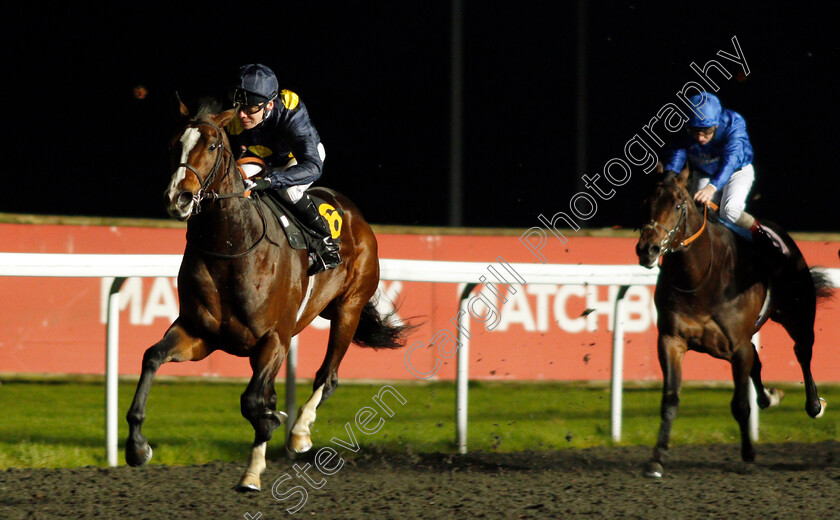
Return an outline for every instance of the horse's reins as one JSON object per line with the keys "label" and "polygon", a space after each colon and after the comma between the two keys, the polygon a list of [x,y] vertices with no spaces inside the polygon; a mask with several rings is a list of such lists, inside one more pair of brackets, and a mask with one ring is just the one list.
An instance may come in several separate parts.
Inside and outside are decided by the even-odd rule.
{"label": "horse's reins", "polygon": [[[251,191],[246,189],[242,192],[220,193],[207,189],[213,180],[221,165],[223,153],[227,153],[232,159],[233,153],[222,141],[213,167],[205,179],[196,168],[188,163],[180,163],[178,167],[183,167],[192,172],[200,182],[200,190],[193,196],[195,212],[197,215],[201,210],[201,203],[206,199],[213,201],[231,198],[241,198],[250,199]],[[196,246],[188,241],[188,244],[206,254],[221,258],[236,258],[244,256],[253,251],[267,236],[267,222],[261,206],[257,203],[256,207],[261,220],[263,229],[260,237],[256,242],[243,252],[232,254],[219,253]],[[211,127],[222,135],[223,130],[213,122],[195,119],[190,121],[188,125],[206,125]],[[236,166],[232,160],[225,173],[226,177]],[[244,173],[239,170],[245,180]],[[268,241],[274,243],[270,238]]]}
{"label": "horse's reins", "polygon": [[[680,212],[680,217],[675,225],[669,230],[657,221],[652,221],[644,225],[642,229],[650,227],[654,229],[660,229],[666,234],[660,242],[661,255],[663,256],[668,253],[677,251],[684,249],[702,235],[706,228],[707,216],[707,211],[709,207],[717,211],[718,207],[715,203],[710,201],[704,204],[704,209],[703,222],[699,230],[689,237],[682,240],[676,248],[672,247],[673,240],[676,233],[680,226],[684,226],[684,234],[687,234],[688,218],[688,211],[687,207],[688,201],[684,200],[677,208]],[[673,286],[677,291],[687,293],[692,293],[697,291],[706,283],[712,270],[714,259],[714,248],[710,238],[710,261],[706,272],[703,278],[694,289],[680,289],[679,287]]]}
{"label": "horse's reins", "polygon": [[685,229],[684,234],[687,233],[687,207],[688,201],[684,201],[676,208],[680,212],[680,216],[676,224],[669,230],[657,221],[653,220],[643,226],[642,229],[651,228],[662,231],[665,235],[660,242],[661,255],[676,251],[689,245],[698,238],[706,228],[707,212],[708,206],[717,211],[718,206],[712,202],[708,202],[704,207],[703,223],[700,229],[692,235],[679,243],[677,247],[672,247],[673,239],[680,226],[684,225]]}
{"label": "horse's reins", "polygon": [[683,240],[680,246],[687,246],[696,239],[702,234],[706,227],[707,217],[707,211],[710,206],[713,210],[718,210],[718,206],[713,202],[709,201],[704,206],[704,214],[703,223],[700,229],[693,235],[687,239]]}

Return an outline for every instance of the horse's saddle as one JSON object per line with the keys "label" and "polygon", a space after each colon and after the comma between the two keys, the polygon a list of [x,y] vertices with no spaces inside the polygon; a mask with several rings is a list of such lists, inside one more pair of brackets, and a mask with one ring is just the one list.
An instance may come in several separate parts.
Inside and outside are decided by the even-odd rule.
{"label": "horse's saddle", "polygon": [[[776,230],[771,228],[772,227],[762,225],[761,229],[764,233],[769,241],[786,257],[790,257],[792,253],[790,249]],[[729,229],[734,233],[749,242],[754,242],[754,238],[751,231],[719,218],[717,221]]]}
{"label": "horse's saddle", "polygon": [[[271,190],[267,190],[262,192],[254,193],[250,195],[264,202],[283,229],[286,235],[288,242],[293,249],[312,250],[312,244],[317,241],[319,236],[316,232],[312,230],[301,221],[280,197]],[[323,206],[327,202],[314,195],[310,194],[317,207]],[[339,215],[343,215],[343,211],[337,208]]]}
{"label": "horse's saddle", "polygon": [[[297,217],[284,200],[273,190],[267,190],[260,192],[252,192],[251,197],[264,202],[283,229],[292,248],[313,251],[312,245],[319,239],[319,234],[311,229]],[[328,226],[336,243],[339,243],[338,237],[341,227],[341,218],[345,212],[339,208],[335,208],[324,200],[306,191],[315,203],[323,217],[327,219]],[[245,180],[261,173],[265,170],[265,163],[260,157],[248,155],[237,160],[237,165],[240,173]]]}

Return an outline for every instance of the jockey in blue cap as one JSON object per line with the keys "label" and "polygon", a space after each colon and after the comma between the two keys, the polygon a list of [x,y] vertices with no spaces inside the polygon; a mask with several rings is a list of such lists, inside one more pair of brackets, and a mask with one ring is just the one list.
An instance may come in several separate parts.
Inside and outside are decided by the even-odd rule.
{"label": "jockey in blue cap", "polygon": [[689,98],[696,112],[692,112],[687,122],[687,134],[677,139],[673,144],[664,165],[664,171],[680,172],[687,160],[691,168],[698,176],[694,200],[704,204],[714,201],[719,207],[719,214],[724,223],[748,230],[755,241],[778,248],[769,237],[766,231],[754,217],[745,211],[747,197],[754,182],[755,174],[752,164],[753,153],[744,118],[736,112],[722,107],[718,97],[704,91]]}
{"label": "jockey in blue cap", "polygon": [[315,203],[306,192],[307,188],[321,176],[325,151],[318,134],[309,117],[307,109],[296,93],[288,90],[279,90],[277,78],[270,68],[261,64],[249,64],[239,68],[237,80],[229,94],[238,115],[226,127],[233,149],[261,158],[266,167],[260,176],[246,181],[250,190],[273,189],[290,204],[302,222],[319,235],[317,251],[321,264],[315,266],[315,272],[331,269],[341,264],[338,244],[333,240],[328,224],[320,214]]}

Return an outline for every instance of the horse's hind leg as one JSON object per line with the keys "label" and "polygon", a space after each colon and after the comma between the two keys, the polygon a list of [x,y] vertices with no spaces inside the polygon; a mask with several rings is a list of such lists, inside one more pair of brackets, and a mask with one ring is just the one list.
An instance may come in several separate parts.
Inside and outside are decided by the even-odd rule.
{"label": "horse's hind leg", "polygon": [[250,359],[253,375],[248,386],[241,396],[241,413],[252,425],[255,431],[255,438],[248,465],[236,489],[240,491],[259,491],[261,487],[260,475],[266,468],[265,455],[267,442],[271,439],[273,432],[285,421],[286,413],[276,411],[277,398],[274,386],[276,376],[287,354],[290,337],[284,343],[276,332],[272,332],[261,339],[260,343],[256,346]]}
{"label": "horse's hind leg", "polygon": [[133,401],[126,418],[129,425],[129,433],[125,449],[126,462],[131,466],[139,466],[148,462],[152,457],[152,450],[141,431],[145,416],[146,403],[155,374],[161,364],[170,361],[196,361],[202,359],[208,355],[209,351],[204,341],[188,334],[176,320],[164,336],[162,340],[146,350],[143,359],[142,370]]}
{"label": "horse's hind leg", "polygon": [[816,311],[816,298],[809,272],[806,280],[797,281],[789,282],[798,284],[797,287],[804,287],[810,291],[801,291],[803,294],[785,296],[780,299],[784,307],[780,309],[778,316],[773,319],[782,325],[794,342],[794,352],[802,371],[806,394],[806,411],[810,417],[815,418],[821,417],[824,411],[825,401],[819,397],[817,387],[812,375],[810,366],[814,341],[814,323]]}
{"label": "horse's hind leg", "polygon": [[644,473],[645,477],[658,478],[662,477],[664,470],[662,464],[668,449],[672,424],[676,417],[679,404],[679,396],[681,384],[682,363],[686,348],[685,342],[679,337],[667,335],[660,335],[658,341],[658,356],[663,375],[663,392],[661,404],[661,423],[656,446],[653,451],[653,456],[647,465]]}
{"label": "horse's hind leg", "polygon": [[812,351],[814,340],[814,333],[812,327],[801,327],[796,324],[787,324],[783,321],[782,324],[794,341],[794,352],[803,374],[803,378],[806,392],[806,411],[810,417],[815,418],[821,417],[824,412],[825,406],[825,401],[819,397],[817,387],[811,372],[810,366],[812,355]]}
{"label": "horse's hind leg", "polygon": [[755,451],[749,433],[749,424],[750,408],[748,388],[750,381],[750,375],[753,370],[754,363],[757,359],[754,347],[750,342],[737,349],[730,360],[734,385],[734,392],[731,404],[731,411],[739,425],[741,437],[741,451],[742,461],[753,462],[755,458]]}
{"label": "horse's hind leg", "polygon": [[287,441],[287,449],[291,452],[300,453],[308,451],[312,447],[311,434],[311,427],[316,419],[316,409],[334,393],[338,382],[337,371],[358,326],[360,313],[364,303],[357,308],[347,305],[340,308],[332,309],[330,313],[332,318],[327,351],[324,361],[318,371],[313,384],[313,394],[300,409]]}
{"label": "horse's hind leg", "polygon": [[751,344],[754,354],[754,359],[750,373],[750,378],[752,379],[756,392],[758,405],[762,409],[778,405],[784,396],[784,392],[775,388],[766,389],[761,381],[761,370],[762,366],[759,358],[757,349],[754,344]]}

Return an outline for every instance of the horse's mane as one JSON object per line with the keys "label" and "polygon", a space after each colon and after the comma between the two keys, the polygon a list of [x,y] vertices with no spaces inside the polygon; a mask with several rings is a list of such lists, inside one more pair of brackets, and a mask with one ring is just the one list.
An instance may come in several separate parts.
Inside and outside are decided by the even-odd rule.
{"label": "horse's mane", "polygon": [[[675,172],[670,172],[663,175],[659,178],[655,185],[660,189],[666,188],[677,187],[676,183],[676,179],[679,174]],[[689,200],[693,199],[696,192],[696,179],[697,173],[692,167],[684,190],[688,193]],[[718,222],[719,218],[718,211],[711,208],[709,208],[707,212],[707,219],[711,222]],[[696,203],[697,210],[703,213],[703,207],[698,203]]]}
{"label": "horse's mane", "polygon": [[[657,183],[658,186],[669,187],[675,185],[677,176],[680,174],[676,172],[668,172],[667,174],[663,174]],[[696,191],[696,183],[697,174],[695,169],[691,169],[686,183],[685,188],[689,195],[693,197]]]}
{"label": "horse's mane", "polygon": [[675,184],[676,177],[679,176],[677,172],[670,171],[663,175],[658,184],[665,185],[671,185]]}
{"label": "horse's mane", "polygon": [[199,106],[196,115],[197,120],[206,116],[217,114],[221,111],[222,105],[216,98],[208,97],[203,98],[199,99]]}

